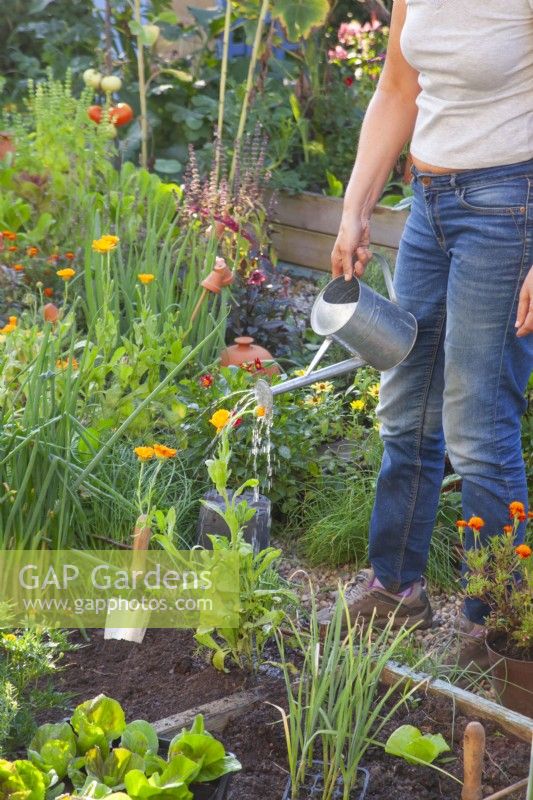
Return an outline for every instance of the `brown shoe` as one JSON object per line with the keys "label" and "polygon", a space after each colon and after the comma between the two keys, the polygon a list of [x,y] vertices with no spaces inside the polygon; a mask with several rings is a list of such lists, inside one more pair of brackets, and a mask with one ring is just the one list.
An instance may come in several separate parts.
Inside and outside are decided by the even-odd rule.
{"label": "brown shoe", "polygon": [[485,642],[486,638],[486,628],[482,625],[474,623],[469,620],[462,614],[457,621],[455,628],[455,632],[458,641],[457,656],[457,665],[462,668],[469,668],[476,667],[485,672],[490,666],[488,654]]}
{"label": "brown shoe", "polygon": [[[425,590],[425,581],[421,580],[414,584],[410,595],[403,597],[372,585],[375,576],[373,569],[364,569],[357,574],[353,583],[346,588],[345,597],[351,622],[355,622],[357,617],[369,621],[375,612],[374,623],[379,627],[385,626],[395,611],[393,627],[398,628],[405,624],[408,628],[415,625],[420,629],[431,628],[433,618],[431,606]],[[320,627],[325,627],[330,623],[334,613],[334,605],[319,611],[317,616]]]}

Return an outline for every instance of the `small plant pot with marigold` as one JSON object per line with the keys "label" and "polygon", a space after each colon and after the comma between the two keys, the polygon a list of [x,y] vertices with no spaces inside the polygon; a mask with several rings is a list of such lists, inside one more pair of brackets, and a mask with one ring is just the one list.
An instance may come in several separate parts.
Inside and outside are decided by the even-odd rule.
{"label": "small plant pot with marigold", "polygon": [[465,593],[467,597],[479,599],[491,609],[485,620],[487,635],[486,639],[493,687],[503,705],[521,713],[533,717],[533,550],[528,543],[517,544],[516,537],[519,525],[532,517],[526,511],[523,503],[516,501],[509,504],[509,521],[503,527],[503,535],[494,536],[481,544],[480,530],[485,525],[482,517],[472,517],[469,521],[461,520],[458,524],[460,535],[468,526],[474,533],[474,547],[465,552]]}

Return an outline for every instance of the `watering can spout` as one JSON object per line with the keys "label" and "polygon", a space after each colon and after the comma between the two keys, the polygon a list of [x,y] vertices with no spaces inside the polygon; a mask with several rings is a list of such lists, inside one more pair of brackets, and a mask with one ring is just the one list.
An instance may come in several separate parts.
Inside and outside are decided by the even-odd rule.
{"label": "watering can spout", "polygon": [[[274,396],[353,371],[367,364],[381,371],[387,370],[403,362],[413,348],[417,334],[417,322],[412,314],[398,305],[393,286],[391,273],[386,260],[380,256],[379,260],[390,299],[385,298],[354,277],[348,282],[342,276],[329,282],[316,299],[311,312],[311,326],[314,332],[325,337],[323,342],[303,375],[272,386],[261,380],[256,383],[255,390],[258,404],[271,412]],[[334,340],[353,356],[338,363],[316,370],[315,368]]]}

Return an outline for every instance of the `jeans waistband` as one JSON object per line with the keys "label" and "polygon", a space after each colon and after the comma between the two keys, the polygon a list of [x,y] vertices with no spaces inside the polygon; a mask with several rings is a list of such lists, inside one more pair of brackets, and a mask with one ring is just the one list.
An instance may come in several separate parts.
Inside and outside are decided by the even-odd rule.
{"label": "jeans waistband", "polygon": [[447,173],[435,173],[422,171],[412,164],[411,170],[415,183],[420,181],[425,187],[440,188],[451,188],[472,185],[478,183],[486,183],[491,180],[497,181],[521,176],[533,178],[533,158],[528,160],[517,163],[486,168],[479,168]]}

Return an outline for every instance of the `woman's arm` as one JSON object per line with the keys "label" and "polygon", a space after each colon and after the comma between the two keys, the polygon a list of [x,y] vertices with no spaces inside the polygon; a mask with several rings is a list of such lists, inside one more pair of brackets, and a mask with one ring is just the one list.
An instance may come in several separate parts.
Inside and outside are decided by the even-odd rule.
{"label": "woman's arm", "polygon": [[417,72],[405,60],[400,49],[400,36],[406,13],[406,0],[395,0],[392,15],[390,33],[385,64],[374,95],[367,109],[361,131],[356,160],[346,192],[340,229],[332,254],[332,272],[335,277],[343,274],[348,281],[354,272],[360,277],[371,257],[369,250],[369,219],[390,173],[404,146],[411,138],[417,114],[416,98],[420,90]]}

